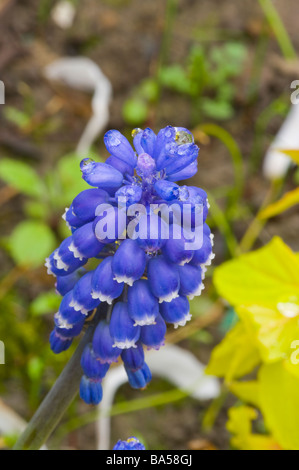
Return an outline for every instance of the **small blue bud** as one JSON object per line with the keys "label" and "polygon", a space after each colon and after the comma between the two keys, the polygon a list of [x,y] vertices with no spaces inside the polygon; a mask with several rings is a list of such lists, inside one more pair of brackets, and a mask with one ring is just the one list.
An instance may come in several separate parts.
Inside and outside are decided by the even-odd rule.
{"label": "small blue bud", "polygon": [[136,342],[138,341],[140,333],[140,326],[134,326],[134,321],[129,317],[128,308],[128,304],[124,302],[117,302],[114,307],[112,313],[109,327],[111,336],[114,340],[114,346],[121,349],[125,349],[133,347],[136,347]]}
{"label": "small blue bud", "polygon": [[117,361],[121,352],[120,348],[114,347],[114,340],[110,333],[109,324],[104,320],[99,322],[96,329],[93,337],[92,346],[96,356],[102,363],[106,363],[110,364]]}
{"label": "small blue bud", "polygon": [[179,326],[185,326],[186,322],[191,320],[190,310],[188,298],[184,296],[180,296],[169,303],[163,303],[160,307],[160,311],[163,318],[165,322],[174,324],[174,328],[177,328]]}
{"label": "small blue bud", "polygon": [[167,149],[167,145],[174,141],[175,137],[175,130],[172,126],[168,126],[165,128],[160,130],[158,134],[155,142],[153,155],[152,155],[156,162],[156,166],[158,171],[162,170],[164,168],[165,162],[169,158],[169,154]]}
{"label": "small blue bud", "polygon": [[198,158],[199,149],[197,145],[193,144],[183,144],[185,145],[177,146],[174,150],[174,154],[171,160],[168,161],[165,166],[165,170],[167,175],[171,175],[177,173],[187,167],[192,163]]}
{"label": "small blue bud", "polygon": [[183,265],[189,262],[192,259],[194,251],[190,249],[186,249],[186,245],[187,239],[184,237],[182,228],[176,225],[173,225],[169,228],[173,230],[171,230],[171,238],[164,243],[163,249],[163,253],[167,259],[171,262],[176,264]]}
{"label": "small blue bud", "polygon": [[120,245],[115,254],[113,258],[112,264],[112,268],[114,275],[115,280],[120,283],[123,282],[130,285],[133,285],[133,282],[141,278],[144,272],[146,265],[146,256],[143,250],[139,247],[138,243],[134,240],[126,239]]}
{"label": "small blue bud", "polygon": [[133,149],[128,141],[119,131],[115,130],[110,130],[105,134],[104,138],[104,142],[106,147],[108,151],[112,156],[116,157],[134,167],[135,167],[136,163],[136,156]]}
{"label": "small blue bud", "polygon": [[124,363],[125,367],[131,370],[131,371],[135,371],[139,369],[143,366],[144,362],[144,352],[142,344],[139,342],[137,343],[136,344],[137,348],[131,348],[123,350],[121,354],[121,357]]}
{"label": "small blue bud", "polygon": [[146,178],[154,173],[156,168],[156,164],[154,159],[149,155],[146,153],[141,153],[138,157],[136,170],[138,175]]}
{"label": "small blue bud", "polygon": [[73,211],[73,207],[71,204],[70,208],[66,208],[65,212],[62,217],[66,222],[67,225],[69,229],[75,229],[83,225],[84,225],[85,221],[79,218]]}
{"label": "small blue bud", "polygon": [[[87,258],[83,256],[79,257],[74,254],[71,250],[72,245],[74,240],[73,236],[70,236],[64,240],[56,252],[54,256],[58,267],[64,269],[66,273],[72,272],[87,263]],[[77,230],[82,230],[84,226],[83,227]]]}
{"label": "small blue bud", "polygon": [[126,367],[125,368],[128,378],[130,384],[132,388],[137,389],[144,389],[150,381],[151,381],[152,377],[150,370],[147,364],[145,362],[142,367],[136,371],[132,371],[132,370]]}
{"label": "small blue bud", "polygon": [[123,179],[123,174],[113,167],[108,164],[104,163],[95,162],[87,158],[82,160],[80,166],[82,173],[82,178],[91,186],[92,186],[104,189],[107,188],[113,188],[117,189],[122,185]]}
{"label": "small blue bud", "polygon": [[178,296],[180,285],[180,280],[178,271],[176,266],[170,263],[162,256],[158,256],[150,260],[148,264],[148,279],[150,286],[150,288],[154,295],[158,298],[160,303],[166,301],[164,302],[169,302]]}
{"label": "small blue bud", "polygon": [[141,327],[140,337],[140,341],[149,349],[153,348],[154,349],[158,349],[165,344],[165,338],[167,327],[166,329],[166,324],[161,315],[159,314],[156,319],[155,324]]}
{"label": "small blue bud", "polygon": [[113,256],[105,258],[96,269],[93,276],[92,283],[92,292],[91,294],[94,299],[98,299],[103,302],[107,302],[108,304],[112,304],[113,300],[120,296],[122,293],[124,285],[123,283],[119,283],[114,280],[114,275],[112,269],[112,264]]}
{"label": "small blue bud", "polygon": [[119,158],[112,156],[111,156],[107,158],[105,163],[110,165],[116,169],[124,175],[127,174],[131,176],[135,175],[134,174],[134,167],[131,166],[131,165],[124,161],[119,159]]}
{"label": "small blue bud", "polygon": [[153,156],[157,137],[153,130],[149,128],[146,128],[143,132],[141,136],[141,145],[143,149],[144,152],[151,156]]}
{"label": "small blue bud", "polygon": [[159,312],[159,306],[157,298],[153,294],[150,289],[148,281],[142,279],[135,282],[128,290],[128,309],[130,317],[134,320],[135,324],[140,326],[153,324]]}
{"label": "small blue bud", "polygon": [[66,322],[70,325],[73,325],[77,323],[82,321],[84,317],[86,318],[88,311],[82,308],[80,309],[76,307],[73,297],[73,291],[69,291],[63,298],[60,305],[58,314],[56,314],[58,318]]}
{"label": "small blue bud", "polygon": [[102,363],[97,359],[95,354],[92,348],[92,344],[87,344],[82,354],[81,359],[81,366],[84,373],[88,378],[96,378],[100,379],[104,378],[110,366],[108,363]]}
{"label": "small blue bud", "polygon": [[66,338],[61,335],[54,329],[51,333],[50,336],[50,346],[52,351],[56,354],[58,354],[68,349],[72,343],[72,339]]}
{"label": "small blue bud", "polygon": [[113,446],[113,450],[145,450],[145,448],[143,444],[135,437],[131,437],[124,441],[118,440],[118,441],[114,447]]}
{"label": "small blue bud", "polygon": [[83,399],[85,403],[92,405],[97,405],[101,402],[103,393],[101,383],[101,379],[95,379],[89,378],[84,375],[81,379],[80,386],[80,395],[81,399]]}
{"label": "small blue bud", "polygon": [[126,199],[127,206],[139,202],[142,196],[142,187],[136,184],[133,184],[131,185],[122,186],[115,194],[116,199],[121,198]]}
{"label": "small blue bud", "polygon": [[178,199],[177,198],[179,194],[179,186],[176,184],[172,182],[165,180],[159,180],[155,183],[154,188],[157,194],[163,199],[167,201],[172,201],[170,200]]}
{"label": "small blue bud", "polygon": [[198,164],[197,160],[196,160],[192,162],[192,163],[181,170],[172,174],[167,176],[167,179],[170,181],[176,182],[178,181],[190,179],[192,177],[197,173],[198,169]]}

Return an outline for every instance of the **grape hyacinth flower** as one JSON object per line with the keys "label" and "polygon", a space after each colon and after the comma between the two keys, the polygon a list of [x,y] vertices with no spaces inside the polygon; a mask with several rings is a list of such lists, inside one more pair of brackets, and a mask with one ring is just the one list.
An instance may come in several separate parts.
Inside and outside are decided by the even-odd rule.
{"label": "grape hyacinth flower", "polygon": [[113,450],[145,450],[145,448],[143,444],[135,437],[130,437],[125,441],[119,440],[115,445],[113,448]]}
{"label": "grape hyacinth flower", "polygon": [[[203,288],[204,273],[214,256],[212,252],[213,237],[206,221],[209,206],[205,190],[191,186],[180,186],[177,182],[194,176],[197,171],[198,148],[190,131],[184,128],[168,126],[156,134],[150,129],[135,129],[132,133],[134,149],[124,136],[116,130],[109,130],[103,138],[110,155],[104,164],[85,158],[80,165],[83,179],[92,187],[77,195],[63,216],[71,233],[46,260],[47,272],[56,276],[56,292],[63,296],[59,309],[54,318],[55,326],[50,336],[50,345],[54,353],[59,353],[69,348],[74,338],[80,334],[91,319],[97,322],[92,340],[85,348],[81,357],[82,377],[80,387],[80,397],[88,404],[98,404],[102,398],[101,382],[112,363],[122,359],[130,383],[133,388],[143,389],[151,381],[151,373],[144,359],[144,349],[158,349],[164,344],[167,325],[184,326],[191,318],[188,299],[200,295]],[[120,440],[117,446],[135,445],[134,437],[124,443]],[[92,269],[84,267],[92,259]]]}

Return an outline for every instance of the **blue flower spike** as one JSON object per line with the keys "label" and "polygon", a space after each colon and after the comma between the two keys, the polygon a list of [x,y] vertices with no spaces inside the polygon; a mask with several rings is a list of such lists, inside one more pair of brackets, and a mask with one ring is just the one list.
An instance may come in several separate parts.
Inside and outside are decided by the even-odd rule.
{"label": "blue flower spike", "polygon": [[[59,309],[54,318],[54,328],[50,336],[50,345],[53,352],[57,354],[67,350],[78,335],[82,334],[88,321],[97,322],[91,342],[85,347],[81,357],[82,378],[80,385],[80,396],[87,404],[96,405],[102,400],[102,383],[112,362],[122,361],[131,387],[138,389],[146,388],[151,379],[151,372],[145,361],[144,349],[158,349],[165,344],[167,324],[174,328],[183,326],[191,319],[189,301],[202,293],[205,273],[213,258],[213,236],[206,222],[209,206],[206,192],[202,188],[177,184],[195,175],[197,171],[197,159],[199,150],[190,131],[186,128],[168,126],[156,133],[151,129],[134,129],[132,133],[133,147],[126,137],[116,130],[109,130],[103,138],[109,156],[104,164],[85,157],[80,164],[83,179],[91,187],[79,193],[70,203],[63,216],[70,234],[47,259],[45,264],[49,274],[56,276],[56,292],[62,297]],[[135,437],[116,443],[115,450],[140,450],[145,448]]]}

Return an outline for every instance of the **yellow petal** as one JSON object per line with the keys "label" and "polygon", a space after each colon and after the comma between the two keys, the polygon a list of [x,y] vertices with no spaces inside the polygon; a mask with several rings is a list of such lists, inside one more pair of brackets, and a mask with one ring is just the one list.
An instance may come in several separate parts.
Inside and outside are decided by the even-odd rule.
{"label": "yellow petal", "polygon": [[275,216],[285,211],[290,208],[299,203],[299,187],[294,190],[286,193],[282,198],[275,202],[269,205],[263,210],[259,213],[258,218],[261,219],[267,219]]}

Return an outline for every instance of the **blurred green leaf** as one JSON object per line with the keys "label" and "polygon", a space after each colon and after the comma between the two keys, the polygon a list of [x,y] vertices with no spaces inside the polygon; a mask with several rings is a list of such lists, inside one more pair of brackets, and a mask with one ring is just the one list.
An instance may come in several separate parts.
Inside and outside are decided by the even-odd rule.
{"label": "blurred green leaf", "polygon": [[149,78],[144,80],[143,80],[140,85],[138,91],[138,93],[141,97],[150,102],[156,102],[159,96],[159,86],[156,80],[152,79],[153,78]]}
{"label": "blurred green leaf", "polygon": [[187,76],[184,68],[179,65],[174,65],[166,67],[161,69],[159,76],[160,83],[164,86],[181,93],[190,94],[190,81]]}
{"label": "blurred green leaf", "polygon": [[36,267],[42,264],[47,256],[51,253],[55,247],[56,243],[55,237],[50,228],[46,225],[37,221],[23,221],[13,231],[9,240],[9,247],[11,255],[18,265],[29,267]]}
{"label": "blurred green leaf", "polygon": [[123,107],[123,116],[126,122],[129,124],[135,125],[143,123],[147,118],[148,112],[148,107],[146,103],[146,102],[141,99],[137,98],[129,98],[125,103]]}
{"label": "blurred green leaf", "polygon": [[24,206],[26,214],[30,217],[35,218],[43,219],[47,217],[48,213],[48,209],[46,204],[37,200],[29,200],[25,202],[25,206]]}
{"label": "blurred green leaf", "polygon": [[40,178],[33,168],[32,168],[26,163],[15,160],[5,158],[0,161],[0,176],[5,182],[26,195],[39,197],[43,195],[44,189],[42,182]]}
{"label": "blurred green leaf", "polygon": [[225,120],[230,118],[233,116],[234,112],[233,108],[228,101],[217,101],[212,99],[206,98],[205,97],[202,101],[202,108],[205,114],[210,118],[221,120]]}
{"label": "blurred green leaf", "polygon": [[3,112],[6,119],[21,128],[24,127],[29,124],[30,120],[30,116],[18,109],[10,106],[6,106],[3,108]]}
{"label": "blurred green leaf", "polygon": [[63,204],[69,205],[77,194],[85,189],[89,189],[89,186],[82,178],[80,167],[80,161],[77,154],[68,154],[60,159],[57,165],[54,177],[58,186],[58,183],[60,183],[61,197],[60,197],[62,205]]}
{"label": "blurred green leaf", "polygon": [[41,375],[44,368],[44,363],[42,359],[36,356],[32,358],[31,358],[28,363],[27,366],[27,371],[29,376],[31,380],[35,380],[39,379]]}
{"label": "blurred green leaf", "polygon": [[44,292],[37,296],[31,304],[30,306],[30,310],[33,315],[42,315],[55,312],[58,310],[61,301],[61,297],[53,290],[52,291]]}

